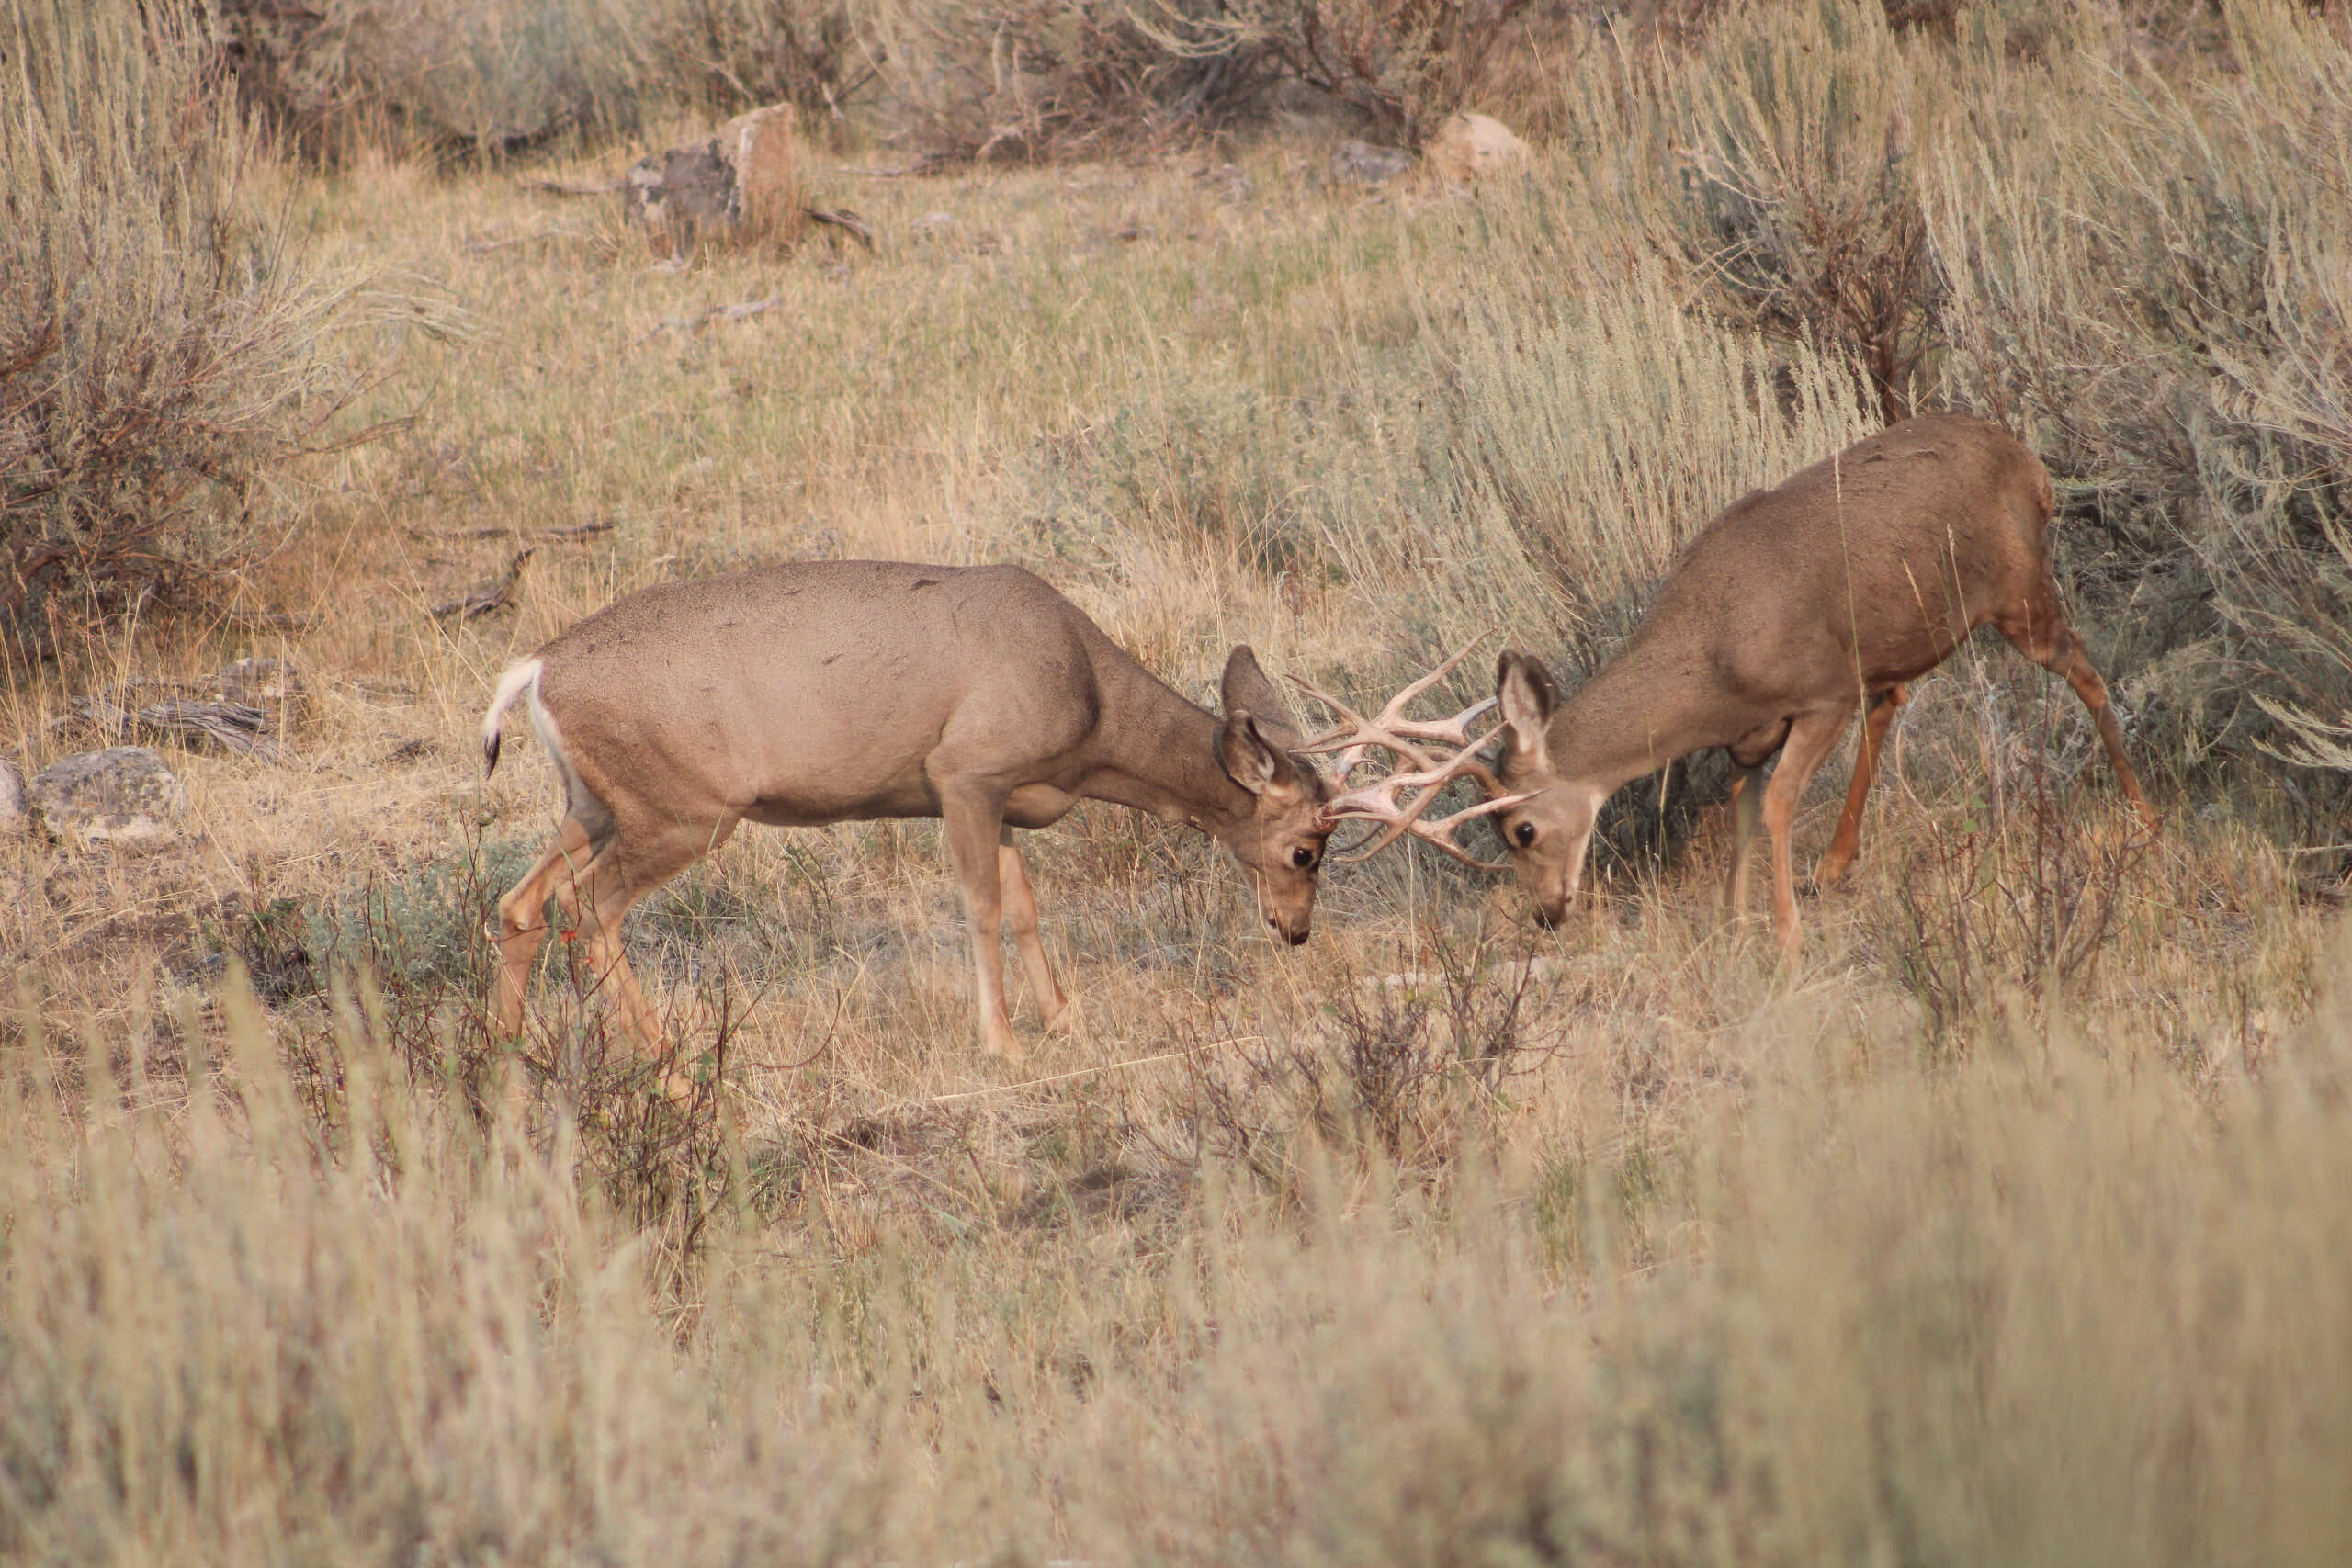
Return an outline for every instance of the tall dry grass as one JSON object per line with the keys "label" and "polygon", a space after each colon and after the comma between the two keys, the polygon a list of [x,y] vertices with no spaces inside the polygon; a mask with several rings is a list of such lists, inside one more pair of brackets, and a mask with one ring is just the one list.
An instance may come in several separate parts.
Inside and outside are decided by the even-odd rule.
{"label": "tall dry grass", "polygon": [[[1743,1074],[1664,1133],[1630,1107],[1563,1147],[1508,1114],[1472,1122],[1434,1180],[1337,1133],[1299,1146],[1300,1180],[1279,1203],[1212,1160],[1140,1216],[942,1187],[936,1223],[882,1215],[862,1234],[727,1207],[684,1293],[653,1288],[643,1245],[569,1170],[570,1126],[544,1145],[475,1122],[379,1047],[368,996],[337,991],[335,1120],[305,1115],[263,1017],[234,986],[214,1019],[187,1007],[98,1055],[36,1037],[7,1084],[0,1247],[0,1541],[17,1561],[270,1561],[882,1560],[1816,1562],[1840,1560],[2329,1562],[2346,1536],[2346,1103],[2342,954],[2332,995],[2278,1062],[2203,1097],[2054,1030],[1988,1028],[1980,1057],[1948,1072],[1886,1060],[1869,1032],[1799,1000],[1742,1032]],[[1182,1080],[1120,1090],[1115,1116],[1164,1123],[1192,1113]],[[150,1059],[168,1041],[190,1064],[185,1082],[156,1078]],[[854,1185],[811,1168],[799,1180],[854,1205]],[[53,1054],[85,1074],[74,1088],[42,1066]]]}

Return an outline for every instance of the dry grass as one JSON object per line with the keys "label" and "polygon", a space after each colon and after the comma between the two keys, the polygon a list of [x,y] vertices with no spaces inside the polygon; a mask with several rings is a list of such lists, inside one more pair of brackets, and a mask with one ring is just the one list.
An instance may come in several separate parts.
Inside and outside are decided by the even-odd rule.
{"label": "dry grass", "polygon": [[[0,1043],[0,1551],[17,1560],[1102,1562],[2336,1562],[2345,1540],[2351,961],[2291,772],[2157,753],[2167,832],[2135,852],[2070,694],[1995,646],[1922,682],[1892,752],[1853,886],[1813,899],[1802,969],[1713,908],[1724,845],[1702,790],[1623,803],[1603,887],[1571,930],[1539,936],[1509,890],[1408,855],[1330,877],[1312,944],[1279,953],[1253,937],[1237,878],[1202,840],[1091,807],[1032,845],[1049,933],[1090,1021],[1010,1067],[976,1055],[955,890],[928,823],[742,835],[631,922],[640,971],[724,1085],[690,1121],[649,1104],[556,966],[535,1000],[529,1111],[500,1114],[478,1022],[489,898],[550,823],[548,773],[529,747],[483,784],[470,736],[503,662],[631,587],[795,554],[1025,562],[1182,688],[1204,693],[1228,647],[1363,692],[1481,628],[1589,668],[1623,632],[1676,541],[1719,506],[1868,427],[1869,379],[1833,355],[1729,327],[1624,234],[1575,145],[1476,200],[1327,187],[1318,149],[1273,141],[1225,163],[832,183],[876,224],[880,249],[654,265],[607,215],[392,162],[285,186],[317,263],[414,275],[471,312],[470,333],[414,340],[366,417],[418,416],[400,439],[316,461],[309,527],[262,585],[301,630],[130,629],[80,662],[10,671],[0,721],[33,766],[72,749],[64,701],[107,677],[196,673],[249,651],[291,658],[311,688],[284,764],[175,754],[195,802],[187,836],[147,855],[79,855],[0,840],[0,934],[27,990]],[[431,616],[527,543],[537,547],[513,613],[455,623]],[[2082,608],[2103,657],[2136,635],[2097,597]],[[1844,778],[1828,767],[1799,829],[1820,843]],[[2109,660],[2128,703],[2170,668]]]}

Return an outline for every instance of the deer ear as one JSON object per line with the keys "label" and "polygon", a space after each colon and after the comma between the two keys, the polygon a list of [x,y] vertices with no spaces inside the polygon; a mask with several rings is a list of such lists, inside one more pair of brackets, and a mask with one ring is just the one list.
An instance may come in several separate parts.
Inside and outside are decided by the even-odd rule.
{"label": "deer ear", "polygon": [[1507,650],[1499,658],[1497,671],[1497,699],[1505,725],[1505,742],[1510,752],[1532,756],[1543,750],[1547,726],[1558,705],[1557,689],[1550,674],[1538,660],[1517,650]]}
{"label": "deer ear", "polygon": [[1283,748],[1294,749],[1304,744],[1303,734],[1286,705],[1256,660],[1252,649],[1246,644],[1232,649],[1221,680],[1221,704],[1227,716],[1253,715],[1261,729]]}
{"label": "deer ear", "polygon": [[1224,771],[1237,784],[1255,795],[1283,804],[1305,798],[1307,787],[1297,763],[1283,750],[1270,739],[1254,716],[1246,709],[1236,709],[1219,728],[1216,738],[1217,759]]}

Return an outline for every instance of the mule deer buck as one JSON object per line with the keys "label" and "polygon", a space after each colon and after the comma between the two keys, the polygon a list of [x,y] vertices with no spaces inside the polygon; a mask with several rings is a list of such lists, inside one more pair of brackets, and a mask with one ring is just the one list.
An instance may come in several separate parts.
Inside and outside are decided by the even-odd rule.
{"label": "mule deer buck", "polygon": [[[1327,837],[1331,784],[1306,760],[1296,726],[1247,646],[1234,648],[1223,672],[1223,719],[1170,690],[1046,582],[1020,569],[844,561],[770,566],[723,578],[649,587],[588,617],[504,673],[481,726],[486,768],[495,770],[504,714],[520,699],[560,779],[566,809],[554,840],[500,904],[492,1022],[507,1037],[520,1032],[527,979],[547,936],[550,897],[581,933],[589,971],[649,1053],[663,1051],[661,1027],[621,951],[621,917],[634,902],[726,840],[740,822],[794,827],[888,818],[941,818],[972,931],[981,1042],[993,1054],[1018,1055],[1004,996],[998,929],[1009,922],[1033,991],[1050,1026],[1071,1010],[1039,940],[1037,902],[1009,829],[1046,828],[1084,798],[1108,800],[1199,829],[1227,846],[1246,870],[1266,925],[1293,944],[1306,942]],[[691,1088],[673,1073],[664,1086],[674,1098]]]}
{"label": "mule deer buck", "polygon": [[[1504,652],[1496,671],[1503,747],[1498,773],[1480,778],[1489,800],[1510,799],[1496,818],[1541,924],[1558,923],[1578,888],[1599,806],[1619,786],[1701,748],[1725,747],[1734,761],[1734,849],[1725,895],[1735,917],[1747,906],[1748,851],[1759,817],[1771,842],[1775,924],[1788,958],[1801,942],[1789,835],[1798,799],[1859,707],[1866,716],[1847,802],[1815,880],[1825,886],[1845,876],[1858,851],[1861,815],[1888,732],[1912,682],[1939,665],[1975,628],[1989,623],[2024,656],[2064,678],[2091,714],[2120,784],[2151,832],[2158,821],[2130,764],[2104,683],[2064,617],[2050,569],[2051,479],[2036,456],[2001,427],[1964,415],[1909,419],[1728,507],[1687,545],[1626,646],[1565,701],[1543,663],[1522,652]],[[1405,822],[1435,797],[1427,790],[1408,806],[1391,801],[1353,813]]]}

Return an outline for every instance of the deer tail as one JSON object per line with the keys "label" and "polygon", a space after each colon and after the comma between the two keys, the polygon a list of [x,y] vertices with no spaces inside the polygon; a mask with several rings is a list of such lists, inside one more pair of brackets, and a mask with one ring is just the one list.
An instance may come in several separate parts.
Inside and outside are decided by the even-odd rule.
{"label": "deer tail", "polygon": [[533,659],[511,667],[502,676],[482,722],[481,734],[486,777],[493,773],[500,755],[502,725],[505,711],[527,690],[535,689],[542,671],[543,660]]}

